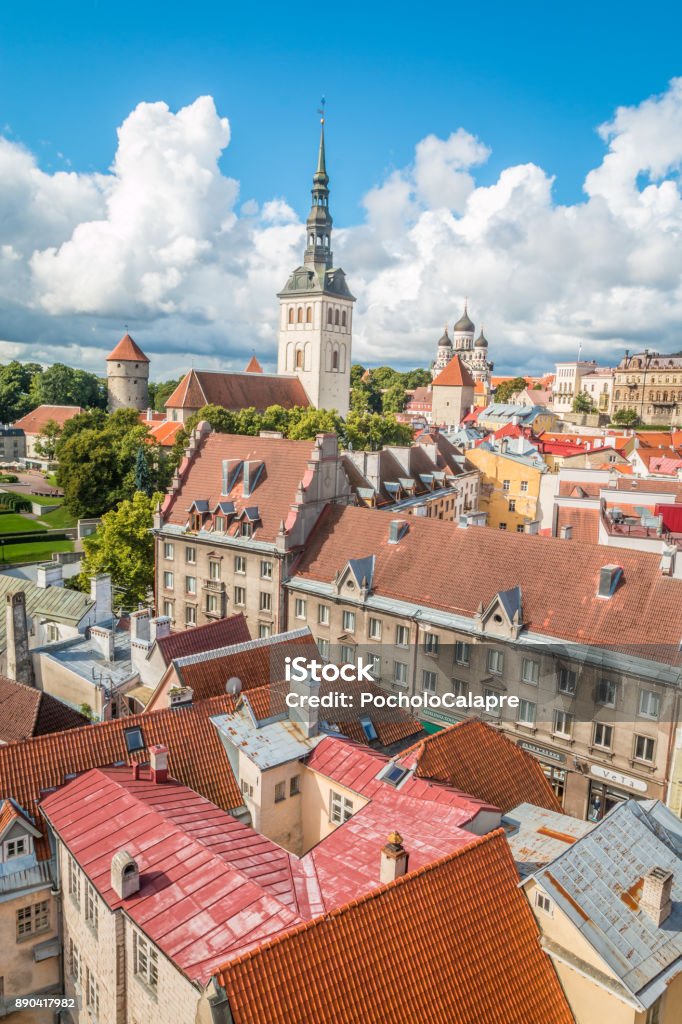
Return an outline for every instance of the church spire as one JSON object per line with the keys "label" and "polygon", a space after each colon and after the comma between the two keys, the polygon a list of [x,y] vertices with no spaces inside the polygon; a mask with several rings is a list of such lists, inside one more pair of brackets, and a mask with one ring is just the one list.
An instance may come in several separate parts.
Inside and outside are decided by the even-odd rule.
{"label": "church spire", "polygon": [[307,241],[304,257],[304,264],[313,268],[320,276],[332,267],[331,234],[333,220],[328,209],[329,191],[329,179],[326,168],[324,99],[322,99],[320,122],[321,126],[317,165],[313,180],[311,210],[306,223]]}

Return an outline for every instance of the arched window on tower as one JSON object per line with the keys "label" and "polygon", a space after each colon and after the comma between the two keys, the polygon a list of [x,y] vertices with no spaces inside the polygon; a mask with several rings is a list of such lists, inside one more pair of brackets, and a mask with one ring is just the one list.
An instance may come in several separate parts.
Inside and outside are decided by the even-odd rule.
{"label": "arched window on tower", "polygon": [[329,236],[327,235],[324,240],[325,247],[329,248]]}
{"label": "arched window on tower", "polygon": [[338,350],[335,349],[333,352],[332,361],[332,371],[338,371],[339,367],[339,355]]}
{"label": "arched window on tower", "polygon": [[332,325],[333,323],[333,313],[331,308],[329,308],[328,311],[327,321],[328,325]]}
{"label": "arched window on tower", "polygon": [[348,326],[347,325],[347,317],[346,310],[342,312],[341,325],[344,327]]}
{"label": "arched window on tower", "polygon": [[320,246],[322,245],[322,236],[317,236],[317,245]]}
{"label": "arched window on tower", "polygon": [[296,354],[296,370],[303,370],[303,349],[297,349]]}
{"label": "arched window on tower", "polygon": [[298,323],[302,323],[303,321],[303,308],[299,306],[297,317]]}
{"label": "arched window on tower", "polygon": [[311,247],[314,246],[314,241],[315,237],[312,233],[309,237],[309,244]]}
{"label": "arched window on tower", "polygon": [[288,320],[289,324],[294,324],[294,311],[293,306],[289,308]]}
{"label": "arched window on tower", "polygon": [[312,307],[308,306],[306,312],[306,323],[311,324],[312,324]]}
{"label": "arched window on tower", "polygon": [[340,321],[339,310],[337,309],[335,313],[335,325],[339,325]]}

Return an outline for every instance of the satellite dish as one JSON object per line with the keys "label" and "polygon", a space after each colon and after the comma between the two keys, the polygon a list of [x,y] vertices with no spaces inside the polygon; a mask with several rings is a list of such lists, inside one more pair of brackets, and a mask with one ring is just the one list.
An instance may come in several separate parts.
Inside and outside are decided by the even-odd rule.
{"label": "satellite dish", "polygon": [[237,677],[234,676],[229,678],[225,686],[226,693],[230,695],[235,696],[241,692],[242,686],[241,680]]}

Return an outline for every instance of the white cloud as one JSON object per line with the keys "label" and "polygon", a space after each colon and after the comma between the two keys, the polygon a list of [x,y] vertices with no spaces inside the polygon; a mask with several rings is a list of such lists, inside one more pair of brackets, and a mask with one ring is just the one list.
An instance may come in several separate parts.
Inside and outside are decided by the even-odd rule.
{"label": "white cloud", "polygon": [[[334,249],[357,299],[355,356],[360,359],[428,364],[444,322],[457,318],[466,293],[474,319],[484,322],[498,368],[551,366],[556,357],[574,354],[581,339],[584,352],[605,360],[618,357],[625,346],[649,345],[665,351],[682,347],[682,202],[679,179],[682,156],[682,78],[661,95],[618,111],[599,131],[605,147],[603,161],[586,176],[584,201],[561,206],[552,199],[553,179],[533,163],[505,168],[491,185],[476,185],[476,169],[490,156],[486,145],[460,127],[444,140],[431,134],[417,143],[409,166],[393,170],[363,197],[365,222],[335,232]],[[231,140],[228,120],[218,115],[211,97],[202,97],[173,114],[164,103],[139,103],[118,130],[118,149],[107,174],[44,173],[28,150],[0,136],[0,298],[2,304],[0,356],[70,361],[102,372],[104,351],[116,341],[126,320],[151,356],[154,376],[177,374],[190,364],[241,367],[255,346],[264,360],[274,364],[278,291],[301,256],[304,229],[292,207],[279,196],[259,207],[252,199],[238,207],[238,183],[221,172],[218,161]]]}

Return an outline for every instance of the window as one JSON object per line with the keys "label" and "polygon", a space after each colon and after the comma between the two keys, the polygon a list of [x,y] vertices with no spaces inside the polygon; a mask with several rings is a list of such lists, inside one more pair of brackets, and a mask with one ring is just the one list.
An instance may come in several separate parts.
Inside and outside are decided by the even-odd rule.
{"label": "window", "polygon": [[520,483],[520,491],[524,493],[528,491],[528,481],[523,479]]}
{"label": "window", "polygon": [[259,638],[269,638],[272,634],[272,628],[271,624],[265,623],[259,623],[258,628],[258,634]]}
{"label": "window", "polygon": [[290,778],[289,793],[290,796],[294,796],[300,793],[300,775],[296,775]]}
{"label": "window", "polygon": [[437,693],[437,673],[429,670],[423,670],[422,675],[422,690],[429,693]]}
{"label": "window", "polygon": [[402,647],[407,647],[409,643],[409,632],[408,627],[399,624],[396,628],[396,645]]}
{"label": "window", "polygon": [[[500,695],[497,690],[490,688],[484,688],[484,696],[487,705],[489,699],[495,698],[498,701]],[[500,705],[497,703],[486,707],[485,713],[497,717],[500,715]]]}
{"label": "window", "polygon": [[167,571],[163,573],[163,578],[164,588],[167,590],[173,590],[174,586],[174,577],[173,572]]}
{"label": "window", "polygon": [[522,680],[527,683],[537,685],[539,677],[539,663],[533,659],[524,658],[522,662]]}
{"label": "window", "polygon": [[330,619],[330,611],[329,606],[318,604],[318,623],[324,625],[329,625]]}
{"label": "window", "polygon": [[457,641],[455,645],[455,664],[468,666],[470,662],[470,646],[468,642]]}
{"label": "window", "polygon": [[452,691],[456,697],[463,697],[467,695],[468,689],[468,685],[464,680],[452,679]]}
{"label": "window", "polygon": [[42,933],[50,929],[49,916],[49,901],[45,900],[19,909],[16,914],[16,929],[17,939],[27,936]]}
{"label": "window", "polygon": [[498,528],[501,530],[506,531],[507,529],[507,523],[505,522],[501,522]]}
{"label": "window", "polygon": [[241,791],[243,795],[253,799],[254,792],[254,788],[252,783],[250,783],[243,779],[241,779]]}
{"label": "window", "polygon": [[635,744],[634,757],[638,760],[648,762],[653,762],[654,758],[655,743],[652,738],[639,735],[635,735]]}
{"label": "window", "polygon": [[243,521],[240,525],[240,536],[250,538],[252,535],[252,524],[247,521]]}
{"label": "window", "polygon": [[362,716],[359,720],[366,740],[371,743],[379,738],[373,723],[369,717],[370,716]]}
{"label": "window", "polygon": [[126,744],[127,752],[131,754],[141,750],[145,749],[145,743],[141,728],[139,727],[132,727],[130,728],[124,729],[124,739]]}
{"label": "window", "polygon": [[196,548],[187,546],[185,549],[185,559],[187,564],[196,564]]}
{"label": "window", "polygon": [[351,645],[342,645],[340,649],[341,664],[352,664],[355,660],[355,647]]}
{"label": "window", "polygon": [[18,857],[23,856],[29,852],[28,847],[28,839],[25,835],[5,842],[5,859],[7,860]]}
{"label": "window", "polygon": [[570,695],[575,695],[577,686],[577,673],[573,670],[566,668],[559,669],[558,686],[559,692]]}
{"label": "window", "polygon": [[597,689],[597,702],[608,707],[614,707],[616,703],[617,689],[616,683],[609,680],[603,679],[599,681]]}
{"label": "window", "polygon": [[285,781],[282,781],[275,784],[275,793],[274,798],[276,803],[284,801],[286,797],[286,785]]}
{"label": "window", "polygon": [[595,723],[594,729],[593,742],[595,746],[601,747],[606,749],[610,749],[612,745],[613,730],[612,726],[602,723]]}
{"label": "window", "polygon": [[[217,594],[208,594],[206,598],[206,612],[212,614],[217,614],[219,611],[219,599]],[[194,612],[196,623],[196,608],[191,608]],[[190,612],[190,606],[188,606],[186,611]]]}
{"label": "window", "polygon": [[354,612],[345,610],[342,617],[342,625],[344,630],[352,633],[355,631],[356,623],[356,617]]}
{"label": "window", "polygon": [[639,715],[645,717],[654,719],[658,719],[660,707],[660,695],[652,691],[642,690],[639,696]]}
{"label": "window", "polygon": [[353,803],[350,799],[334,791],[330,791],[330,801],[329,818],[332,823],[342,824],[352,816],[353,810]]}
{"label": "window", "polygon": [[306,620],[306,600],[301,598],[296,598],[295,603],[295,618]]}
{"label": "window", "polygon": [[75,903],[80,907],[81,877],[81,873],[78,866],[72,857],[69,857],[68,868],[68,888],[69,894]]}
{"label": "window", "polygon": [[260,611],[271,612],[272,608],[272,597],[271,593],[267,592],[260,592],[259,605]]}
{"label": "window", "polygon": [[82,976],[82,965],[80,953],[77,946],[74,944],[73,939],[69,939],[69,973],[76,986],[80,985]]}
{"label": "window", "polygon": [[316,642],[317,642],[318,649],[322,658],[326,660],[330,659],[329,658],[330,646],[330,641],[326,638],[322,638],[318,637]]}
{"label": "window", "polygon": [[164,543],[164,558],[167,560],[173,560],[174,556],[174,545],[171,543]]}
{"label": "window", "polygon": [[246,602],[246,592],[245,588],[238,586],[234,588],[234,604],[237,606],[245,606]]}
{"label": "window", "polygon": [[214,532],[224,532],[225,528],[225,517],[218,515],[216,515],[213,522]]}
{"label": "window", "polygon": [[538,909],[547,914],[551,914],[552,910],[552,903],[550,898],[540,891],[536,891],[535,896],[535,904]]}
{"label": "window", "polygon": [[95,934],[97,934],[98,922],[98,897],[95,889],[90,882],[85,880],[85,920]]}
{"label": "window", "polygon": [[562,710],[555,710],[554,715],[553,733],[559,736],[569,737],[572,735],[573,721],[573,715]]}
{"label": "window", "polygon": [[86,974],[86,1002],[93,1016],[97,1018],[99,1014],[99,989],[98,984],[91,970],[87,967]]}
{"label": "window", "polygon": [[219,561],[209,560],[209,578],[212,580],[220,580],[221,576],[221,564]]}
{"label": "window", "polygon": [[196,583],[197,585],[196,577],[192,576],[186,576],[185,581],[186,589],[186,593],[194,595],[197,591]]}
{"label": "window", "polygon": [[517,524],[516,528],[516,532],[519,533],[523,533],[525,532],[525,528],[524,524]]}
{"label": "window", "polygon": [[271,580],[273,577],[273,566],[271,561],[265,560],[261,560],[260,565],[260,575],[261,579],[266,579]]}
{"label": "window", "polygon": [[503,480],[503,491],[507,493],[510,489],[510,482],[507,478],[507,480]]}
{"label": "window", "polygon": [[382,634],[382,624],[381,620],[371,617],[370,616],[368,626],[368,634],[370,639],[380,641]]}
{"label": "window", "polygon": [[509,511],[513,511],[512,512],[516,511],[516,503],[515,499],[510,499],[508,505]]}
{"label": "window", "polygon": [[502,674],[504,663],[504,656],[503,652],[493,649],[488,649],[487,663],[488,671],[497,674]]}
{"label": "window", "polygon": [[393,681],[401,685],[406,685],[408,677],[408,668],[407,664],[398,661],[394,661],[394,666]]}
{"label": "window", "polygon": [[536,720],[536,703],[522,699],[519,703],[518,718],[518,722],[525,725],[534,725]]}
{"label": "window", "polygon": [[243,575],[246,574],[246,558],[240,555],[236,555],[234,561],[234,568],[235,574]]}
{"label": "window", "polygon": [[174,609],[173,602],[167,600],[163,602],[163,614],[167,617],[172,619],[174,615]]}
{"label": "window", "polygon": [[370,666],[370,671],[374,679],[381,679],[381,664],[382,666],[381,656],[377,654],[373,654],[369,656]]}
{"label": "window", "polygon": [[133,938],[133,967],[135,975],[154,991],[156,991],[158,982],[158,952],[152,945],[141,933],[134,931]]}
{"label": "window", "polygon": [[424,637],[424,653],[437,656],[439,648],[439,639],[438,635],[430,632],[427,632]]}

